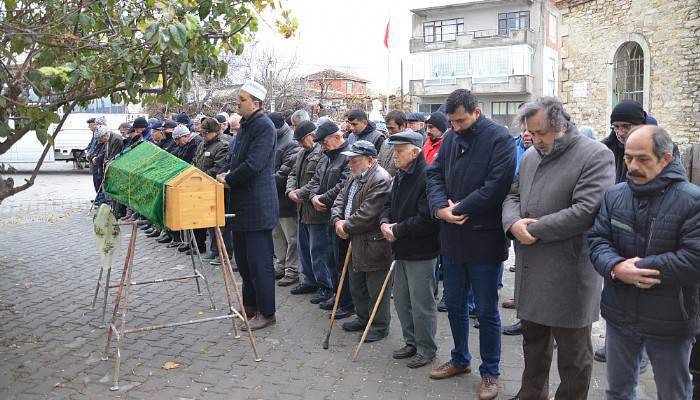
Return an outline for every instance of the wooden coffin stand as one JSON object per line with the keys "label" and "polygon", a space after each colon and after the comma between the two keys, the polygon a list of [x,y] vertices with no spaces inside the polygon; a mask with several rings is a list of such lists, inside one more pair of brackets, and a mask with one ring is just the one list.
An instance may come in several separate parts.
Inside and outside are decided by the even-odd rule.
{"label": "wooden coffin stand", "polygon": [[[111,322],[107,327],[107,339],[102,360],[108,360],[112,337],[116,337],[115,365],[113,383],[109,390],[115,391],[119,389],[119,373],[121,361],[121,350],[125,336],[129,334],[225,319],[231,319],[235,339],[240,337],[236,319],[242,320],[245,326],[249,328],[249,321],[244,311],[242,295],[237,282],[234,277],[230,259],[226,250],[220,227],[225,226],[224,201],[224,186],[195,167],[189,167],[168,181],[164,186],[164,225],[172,231],[181,231],[186,237],[185,241],[191,243],[193,250],[191,257],[194,274],[180,277],[158,279],[144,282],[132,282],[131,277],[138,229],[136,222],[124,223],[131,226],[131,236],[119,284],[105,287],[117,288]],[[196,258],[201,266],[201,259],[192,230],[201,228],[214,228],[219,255],[222,262],[221,269],[228,302],[228,314],[220,316],[134,328],[127,328],[127,322],[129,295],[132,286],[195,279],[198,293],[201,295],[199,280],[203,281],[210,300],[212,309],[216,309],[205,276],[196,268]],[[261,361],[257,351],[255,339],[251,330],[246,328],[252,351],[256,361]],[[121,311],[121,321],[117,323],[118,311]],[[234,307],[234,296],[236,297],[238,308]]]}

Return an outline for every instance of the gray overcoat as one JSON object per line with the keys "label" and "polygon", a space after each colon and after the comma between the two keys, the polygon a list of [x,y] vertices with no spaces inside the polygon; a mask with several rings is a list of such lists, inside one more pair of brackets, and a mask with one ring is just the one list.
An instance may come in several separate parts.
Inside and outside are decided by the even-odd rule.
{"label": "gray overcoat", "polygon": [[539,240],[532,245],[522,245],[515,240],[516,266],[516,300],[518,318],[552,327],[581,328],[589,325],[598,319],[602,281],[591,265],[585,234],[592,226],[605,191],[614,184],[615,168],[613,153],[600,143],[580,135],[573,126],[560,138],[556,139],[551,153],[542,157],[534,146],[527,150],[521,161],[519,172],[503,205],[503,226],[509,237],[513,238],[509,230],[516,221],[522,218],[533,218],[539,221],[528,226],[528,232]]}

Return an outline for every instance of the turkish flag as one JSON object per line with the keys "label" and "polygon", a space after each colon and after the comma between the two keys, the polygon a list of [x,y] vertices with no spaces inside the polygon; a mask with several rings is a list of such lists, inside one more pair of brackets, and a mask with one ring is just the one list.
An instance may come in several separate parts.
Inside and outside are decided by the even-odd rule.
{"label": "turkish flag", "polygon": [[389,44],[389,35],[390,23],[390,19],[387,23],[384,38],[384,45],[388,50]]}

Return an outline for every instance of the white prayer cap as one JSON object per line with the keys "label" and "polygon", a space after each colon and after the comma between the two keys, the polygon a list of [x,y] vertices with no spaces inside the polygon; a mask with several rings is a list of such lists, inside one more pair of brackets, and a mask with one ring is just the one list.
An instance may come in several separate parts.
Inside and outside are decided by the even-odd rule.
{"label": "white prayer cap", "polygon": [[246,92],[262,101],[265,99],[267,91],[262,85],[252,80],[249,80],[244,83],[244,85],[239,89]]}

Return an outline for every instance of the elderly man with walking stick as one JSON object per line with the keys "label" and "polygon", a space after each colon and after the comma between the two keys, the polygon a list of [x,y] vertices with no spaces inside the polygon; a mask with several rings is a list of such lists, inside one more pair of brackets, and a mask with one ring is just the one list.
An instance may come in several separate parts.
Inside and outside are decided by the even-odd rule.
{"label": "elderly man with walking stick", "polygon": [[338,195],[333,205],[331,217],[337,236],[350,242],[353,248],[350,265],[348,269],[349,287],[357,316],[355,320],[343,324],[342,328],[347,332],[363,331],[368,324],[370,317],[370,307],[378,303],[375,322],[369,333],[363,336],[366,342],[373,342],[385,338],[389,332],[390,314],[388,293],[382,296],[384,284],[391,261],[391,251],[389,242],[382,235],[379,222],[383,207],[390,193],[391,177],[376,161],[377,152],[373,144],[362,139],[353,143],[347,151],[343,152],[349,159],[350,170],[352,175]]}

